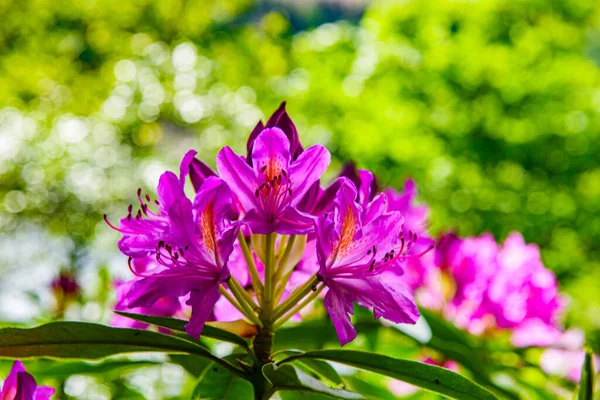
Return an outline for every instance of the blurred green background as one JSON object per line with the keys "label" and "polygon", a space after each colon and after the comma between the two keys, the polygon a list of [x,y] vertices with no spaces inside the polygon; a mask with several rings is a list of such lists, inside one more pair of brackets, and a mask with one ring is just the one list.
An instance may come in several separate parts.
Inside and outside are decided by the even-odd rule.
{"label": "blurred green background", "polygon": [[172,1],[146,0],[0,0],[0,321],[28,322],[47,311],[52,297],[47,285],[60,268],[75,268],[89,300],[70,316],[93,320],[103,318],[105,297],[97,269],[127,276],[126,260],[116,252],[117,235],[101,221],[105,211],[114,220],[124,215],[139,186],[153,193],[160,172],[176,168],[183,153],[193,147],[212,166],[217,149],[226,144],[241,152],[250,129],[285,100],[305,144],[324,143],[335,156],[328,176],[334,176],[343,161],[355,160],[360,167],[372,169],[384,183],[400,187],[407,176],[416,179],[422,201],[430,203],[432,232],[456,229],[462,236],[491,231],[500,241],[513,229],[522,232],[527,241],[540,244],[545,264],[557,274],[570,305],[564,322],[589,329],[600,328],[600,5],[596,0],[368,1],[255,2],[250,0]]}

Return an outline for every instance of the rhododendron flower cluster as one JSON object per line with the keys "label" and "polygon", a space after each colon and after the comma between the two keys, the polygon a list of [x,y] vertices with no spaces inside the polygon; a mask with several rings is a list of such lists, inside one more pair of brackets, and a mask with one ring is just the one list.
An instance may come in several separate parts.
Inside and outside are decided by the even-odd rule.
{"label": "rhododendron flower cluster", "polygon": [[[249,136],[245,155],[237,154],[226,146],[217,154],[215,171],[196,158],[193,149],[183,157],[178,174],[166,172],[159,178],[156,200],[138,190],[139,210],[135,212],[131,204],[126,216],[116,225],[108,223],[123,235],[118,247],[129,259],[129,266],[135,277],[119,286],[117,308],[164,316],[189,313],[188,333],[197,339],[207,321],[243,319],[257,326],[267,340],[273,330],[290,319],[299,317],[302,310],[321,295],[342,345],[354,339],[357,333],[350,322],[355,303],[373,311],[376,318],[382,317],[397,323],[415,323],[419,316],[410,287],[400,280],[407,263],[418,264],[420,257],[432,248],[433,241],[424,235],[422,222],[427,208],[413,208],[414,184],[410,181],[402,194],[390,190],[378,194],[378,186],[371,172],[348,166],[328,187],[322,187],[320,180],[330,161],[330,153],[321,144],[304,148],[283,103],[265,125],[259,123]],[[188,198],[184,190],[188,176],[194,189],[194,198]]]}
{"label": "rhododendron flower cluster", "polygon": [[439,240],[435,253],[421,260],[429,264],[424,275],[422,287],[417,290],[418,301],[425,307],[441,310],[446,318],[475,334],[482,334],[499,329],[511,330],[513,344],[517,346],[545,346],[556,342],[560,335],[558,319],[562,304],[554,274],[543,266],[540,256],[539,248],[534,244],[526,244],[520,233],[511,233],[500,246],[489,233],[478,237],[459,238],[452,234],[446,235]]}
{"label": "rhododendron flower cluster", "polygon": [[53,388],[44,386],[37,386],[37,382],[31,374],[27,373],[25,368],[20,360],[15,361],[9,374],[6,378],[0,391],[0,400],[48,400],[53,395],[55,391]]}

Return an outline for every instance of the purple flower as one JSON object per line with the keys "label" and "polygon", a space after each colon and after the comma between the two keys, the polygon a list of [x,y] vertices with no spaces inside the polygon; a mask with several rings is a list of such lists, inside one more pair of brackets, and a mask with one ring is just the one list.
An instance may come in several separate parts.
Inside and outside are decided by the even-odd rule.
{"label": "purple flower", "polygon": [[253,233],[264,234],[275,232],[282,234],[308,234],[313,228],[313,217],[298,210],[297,206],[305,194],[320,177],[326,169],[330,160],[329,152],[322,146],[315,145],[302,152],[296,160],[292,159],[289,140],[280,128],[265,128],[256,138],[252,147],[252,166],[245,162],[243,158],[237,155],[228,147],[223,148],[217,156],[217,170],[222,178],[236,195],[239,202],[240,209],[244,216],[244,222],[248,224]]}
{"label": "purple flower", "polygon": [[74,274],[70,272],[65,270],[61,270],[58,277],[55,278],[51,283],[51,288],[56,292],[62,296],[75,296],[79,293],[80,289],[79,285]]}
{"label": "purple flower", "polygon": [[[115,281],[117,302],[114,308],[117,311],[123,311],[140,314],[155,316],[170,317],[174,316],[182,311],[182,305],[179,297],[170,297],[166,296],[159,299],[150,307],[129,307],[129,299],[128,295],[133,285],[142,278],[136,278],[126,282]],[[116,327],[126,327],[140,329],[147,329],[149,324],[134,320],[114,313],[109,324]],[[130,261],[137,264],[135,270],[139,273],[153,269],[152,264],[156,262],[154,258],[148,257],[135,259]],[[168,333],[169,329],[159,328],[159,332]]]}
{"label": "purple flower", "polygon": [[0,391],[0,400],[48,400],[53,395],[55,391],[53,388],[44,386],[38,386],[34,378],[28,373],[26,371],[21,361],[18,360],[14,362],[11,370]]}
{"label": "purple flower", "polygon": [[359,198],[358,201],[361,204],[371,201],[379,191],[379,185],[377,180],[371,172],[367,170],[357,169],[355,164],[351,162],[344,164],[344,165],[339,175],[341,177],[346,177],[352,181],[357,189]]}
{"label": "purple flower", "polygon": [[[118,229],[124,236],[119,243],[122,252],[130,256],[130,263],[134,259],[132,270],[139,278],[132,285],[122,301],[130,308],[151,308],[163,298],[176,298],[189,295],[186,304],[191,306],[192,314],[186,329],[191,336],[198,337],[219,296],[219,285],[230,277],[227,265],[228,258],[232,251],[239,224],[230,220],[234,204],[233,196],[228,186],[218,177],[208,176],[199,186],[193,204],[185,195],[183,187],[194,152],[188,152],[182,163],[180,177],[170,172],[164,173],[159,180],[158,193],[158,212],[152,212],[147,204],[139,195],[142,208],[135,218],[131,218],[131,206],[129,216],[122,220]],[[137,271],[135,260],[150,255],[156,258],[157,264],[149,270]]]}
{"label": "purple flower", "polygon": [[[562,305],[559,295],[556,278],[552,272],[545,268],[542,262],[538,246],[533,244],[526,244],[522,236],[515,232],[508,236],[498,254],[498,270],[491,282],[486,298],[486,305],[491,311],[495,317],[497,325],[501,328],[509,328],[514,330],[513,343],[522,346],[528,346],[532,345],[543,346],[553,343],[560,333],[557,327],[557,318]],[[516,338],[520,338],[519,343],[514,343]]]}
{"label": "purple flower", "polygon": [[387,212],[384,195],[376,196],[365,208],[356,202],[357,192],[354,184],[346,178],[340,178],[340,188],[333,202],[334,207],[332,212],[319,217],[316,223],[317,243],[317,251],[320,268],[318,276],[328,287],[324,304],[331,318],[342,346],[356,338],[356,332],[350,320],[355,300],[362,307],[374,310],[375,318],[383,317],[397,323],[415,323],[419,316],[418,310],[408,289],[400,285],[390,286],[381,277],[382,272],[401,269],[399,265],[404,258],[405,239],[401,234],[403,218],[399,212]]}
{"label": "purple flower", "polygon": [[521,234],[513,233],[506,239],[503,246],[499,246],[490,234],[462,239],[452,235],[444,236],[437,248],[435,257],[424,278],[424,285],[418,292],[419,303],[427,307],[442,310],[445,316],[474,334],[484,334],[487,330],[504,329],[511,331],[513,344],[517,346],[544,346],[553,343],[559,335],[557,320],[561,307],[561,303],[554,274],[543,266],[537,245],[526,244]]}
{"label": "purple flower", "polygon": [[[404,223],[402,229],[405,236],[413,239],[414,244],[408,251],[409,254],[420,255],[431,250],[434,246],[434,240],[428,235],[428,224],[429,208],[425,205],[417,205],[414,203],[417,195],[417,187],[413,180],[406,181],[402,192],[398,192],[391,188],[386,189],[384,192],[388,201],[388,209],[392,211],[398,211],[404,216]],[[423,261],[423,257],[416,256],[407,258],[406,262],[403,267],[405,273],[403,277],[404,282],[413,290],[423,284],[422,276],[424,276],[426,265]]]}
{"label": "purple flower", "polygon": [[289,150],[291,155],[292,160],[296,160],[300,154],[304,151],[299,139],[297,129],[285,109],[286,103],[285,101],[280,104],[278,109],[274,112],[265,125],[260,120],[253,130],[250,135],[247,142],[247,155],[246,160],[251,167],[254,161],[252,157],[254,143],[259,135],[267,128],[271,128],[275,127],[280,129],[286,136],[290,144]]}
{"label": "purple flower", "polygon": [[185,176],[186,168],[189,173],[190,179],[195,190],[197,192],[200,188],[203,182],[209,177],[213,176],[217,176],[216,172],[203,162],[195,157],[196,153],[195,151],[189,151],[184,157],[182,161],[181,166],[180,176]]}

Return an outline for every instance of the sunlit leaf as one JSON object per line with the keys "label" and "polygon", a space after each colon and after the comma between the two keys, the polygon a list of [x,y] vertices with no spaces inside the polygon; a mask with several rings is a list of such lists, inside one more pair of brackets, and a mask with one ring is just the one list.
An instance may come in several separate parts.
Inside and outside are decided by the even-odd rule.
{"label": "sunlit leaf", "polygon": [[[185,328],[187,321],[171,318],[129,313],[118,311],[114,311],[118,314],[134,320],[170,329],[174,331],[186,333]],[[229,331],[206,324],[202,331],[202,336],[211,338],[235,344],[248,349],[248,344],[246,340],[239,336]]]}
{"label": "sunlit leaf", "polygon": [[155,332],[134,329],[110,327],[98,324],[82,322],[54,322],[31,329],[11,328],[0,329],[0,356],[13,358],[44,357],[75,359],[97,359],[117,354],[137,352],[153,352],[186,353],[212,359],[218,359],[202,347],[185,340]]}
{"label": "sunlit leaf", "polygon": [[124,370],[157,365],[162,364],[154,361],[116,360],[105,360],[97,363],[79,361],[67,362],[54,365],[35,368],[29,368],[29,372],[38,377],[46,377],[63,378],[75,374],[97,375],[115,372],[120,372]]}
{"label": "sunlit leaf", "polygon": [[283,362],[288,362],[302,358],[313,358],[337,362],[385,375],[449,397],[464,400],[474,400],[497,399],[494,395],[479,385],[458,374],[443,368],[413,361],[395,359],[387,356],[359,351],[343,350],[320,350],[296,355],[288,358]]}

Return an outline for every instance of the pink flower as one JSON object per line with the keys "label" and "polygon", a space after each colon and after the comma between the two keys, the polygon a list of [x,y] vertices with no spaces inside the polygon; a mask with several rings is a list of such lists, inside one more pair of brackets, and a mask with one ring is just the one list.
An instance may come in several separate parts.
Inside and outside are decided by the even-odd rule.
{"label": "pink flower", "polygon": [[452,235],[446,235],[440,240],[434,259],[424,258],[430,262],[429,269],[424,275],[424,286],[417,292],[417,297],[424,306],[441,310],[447,318],[474,334],[480,334],[492,329],[511,330],[513,343],[517,346],[546,346],[556,341],[560,333],[557,321],[561,306],[556,279],[553,273],[545,268],[541,260],[537,245],[527,244],[519,233],[512,233],[500,247],[490,234],[462,239]]}
{"label": "pink flower", "polygon": [[48,400],[53,395],[55,391],[53,388],[44,386],[37,386],[37,383],[30,373],[27,373],[21,361],[18,360],[14,362],[13,366],[0,391],[0,400]]}
{"label": "pink flower", "polygon": [[[551,375],[559,376],[567,379],[575,383],[579,382],[581,376],[581,372],[585,357],[585,353],[583,350],[585,339],[584,332],[577,328],[573,328],[562,333],[556,342],[549,348],[544,351],[540,360],[540,366],[543,371]],[[600,364],[600,358],[594,354],[594,363],[597,369]]]}
{"label": "pink flower", "polygon": [[252,160],[251,166],[241,157],[237,155],[228,147],[222,148],[217,157],[217,167],[219,174],[237,196],[244,221],[250,228],[252,233],[265,234],[275,232],[282,234],[307,234],[313,230],[313,217],[299,210],[298,206],[307,192],[321,176],[329,164],[330,158],[329,152],[320,145],[313,146],[302,152],[297,159],[293,159],[290,150],[290,141],[281,129],[275,127],[265,129],[258,135],[253,143],[251,156]]}
{"label": "pink flower", "polygon": [[381,195],[377,196],[363,207],[356,202],[357,192],[354,184],[346,178],[340,178],[340,188],[334,200],[333,211],[320,216],[316,222],[317,242],[317,253],[320,266],[318,276],[328,287],[324,303],[336,330],[341,346],[356,338],[356,332],[351,323],[350,316],[353,312],[354,302],[374,311],[375,318],[383,317],[397,323],[415,323],[420,315],[410,292],[401,285],[389,285],[380,277],[383,272],[396,269],[401,275],[400,263],[404,259],[406,244],[402,234],[403,216],[398,212],[387,212],[385,198]]}

